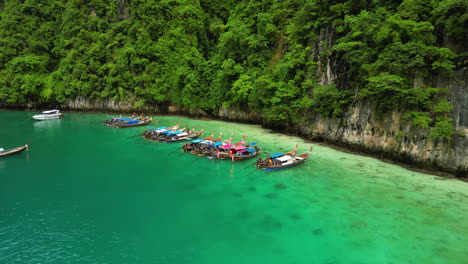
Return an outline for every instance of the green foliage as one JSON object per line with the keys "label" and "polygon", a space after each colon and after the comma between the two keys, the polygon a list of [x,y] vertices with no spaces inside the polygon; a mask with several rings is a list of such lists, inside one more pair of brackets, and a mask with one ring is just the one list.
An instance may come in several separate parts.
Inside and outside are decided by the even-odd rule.
{"label": "green foliage", "polygon": [[375,105],[379,114],[397,109],[408,112],[414,125],[421,127],[433,127],[432,137],[448,138],[450,104],[446,101],[442,89],[427,87],[435,76],[443,76],[467,65],[466,52],[455,49],[456,45],[441,47],[448,39],[462,46],[468,41],[468,3],[461,0],[345,1],[304,0],[266,1],[146,0],[118,1],[6,0],[0,3],[0,103],[21,104],[60,103],[80,95],[92,98],[110,98],[131,103],[137,109],[149,104],[172,104],[192,109],[199,108],[214,114],[221,107],[234,107],[257,112],[268,121],[299,122],[309,114],[318,113],[328,116],[341,116],[355,100],[369,100]]}
{"label": "green foliage", "polygon": [[312,104],[314,111],[318,112],[326,116],[334,115],[338,116],[343,113],[343,107],[346,103],[346,97],[343,92],[338,90],[335,85],[331,84],[332,85],[316,85],[313,90],[313,97]]}

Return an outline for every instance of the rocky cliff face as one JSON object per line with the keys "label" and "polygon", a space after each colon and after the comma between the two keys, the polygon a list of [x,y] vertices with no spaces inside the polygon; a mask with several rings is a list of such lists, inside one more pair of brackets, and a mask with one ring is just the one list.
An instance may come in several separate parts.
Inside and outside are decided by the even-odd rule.
{"label": "rocky cliff face", "polygon": [[147,106],[140,108],[134,108],[133,102],[129,102],[115,101],[110,98],[104,99],[93,99],[87,98],[83,96],[78,96],[73,99],[69,99],[65,102],[61,104],[61,109],[76,110],[85,111],[90,110],[113,111],[137,111],[144,110],[154,112],[162,112],[161,106],[153,105]]}
{"label": "rocky cliff face", "polygon": [[323,140],[350,147],[350,148],[411,164],[417,164],[424,168],[441,170],[453,173],[460,177],[468,177],[468,134],[457,134],[451,142],[436,140],[427,138],[429,131],[425,129],[416,129],[402,119],[402,114],[395,111],[382,118],[376,118],[373,114],[373,109],[369,104],[361,103],[349,109],[344,118],[336,119],[317,116],[311,120],[303,123],[298,126],[299,133],[309,138]]}

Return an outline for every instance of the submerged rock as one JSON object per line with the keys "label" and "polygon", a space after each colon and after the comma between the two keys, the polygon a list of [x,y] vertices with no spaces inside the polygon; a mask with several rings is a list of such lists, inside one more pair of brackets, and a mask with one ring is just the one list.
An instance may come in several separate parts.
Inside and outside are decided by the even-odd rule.
{"label": "submerged rock", "polygon": [[277,189],[288,189],[286,188],[288,187],[283,184],[276,184],[275,187]]}

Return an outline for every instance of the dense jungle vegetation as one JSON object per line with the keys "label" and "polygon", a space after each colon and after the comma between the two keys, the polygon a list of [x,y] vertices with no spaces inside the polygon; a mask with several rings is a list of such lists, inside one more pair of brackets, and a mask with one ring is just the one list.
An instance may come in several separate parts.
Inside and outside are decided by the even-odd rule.
{"label": "dense jungle vegetation", "polygon": [[297,122],[309,115],[341,116],[350,105],[367,100],[376,106],[377,113],[383,114],[394,109],[404,112],[414,125],[424,128],[432,127],[432,137],[449,139],[453,132],[451,119],[448,114],[452,108],[447,99],[447,88],[433,86],[435,76],[450,76],[455,71],[467,65],[468,5],[467,0],[345,0],[339,1],[317,0],[238,0],[213,1],[203,0],[69,0],[0,0],[0,104],[33,105],[63,102],[80,94],[89,98],[110,98],[131,103],[137,108],[147,105],[175,105],[190,109],[201,109],[210,114],[216,114],[221,107],[231,107],[258,112],[266,120],[274,122]]}

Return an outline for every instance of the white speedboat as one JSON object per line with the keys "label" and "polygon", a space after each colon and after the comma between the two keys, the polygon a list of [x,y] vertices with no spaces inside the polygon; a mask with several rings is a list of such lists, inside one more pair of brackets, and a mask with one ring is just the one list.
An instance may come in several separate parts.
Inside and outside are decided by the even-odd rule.
{"label": "white speedboat", "polygon": [[58,110],[49,110],[41,113],[41,114],[35,115],[32,117],[36,120],[45,120],[60,119],[64,117],[64,115]]}

